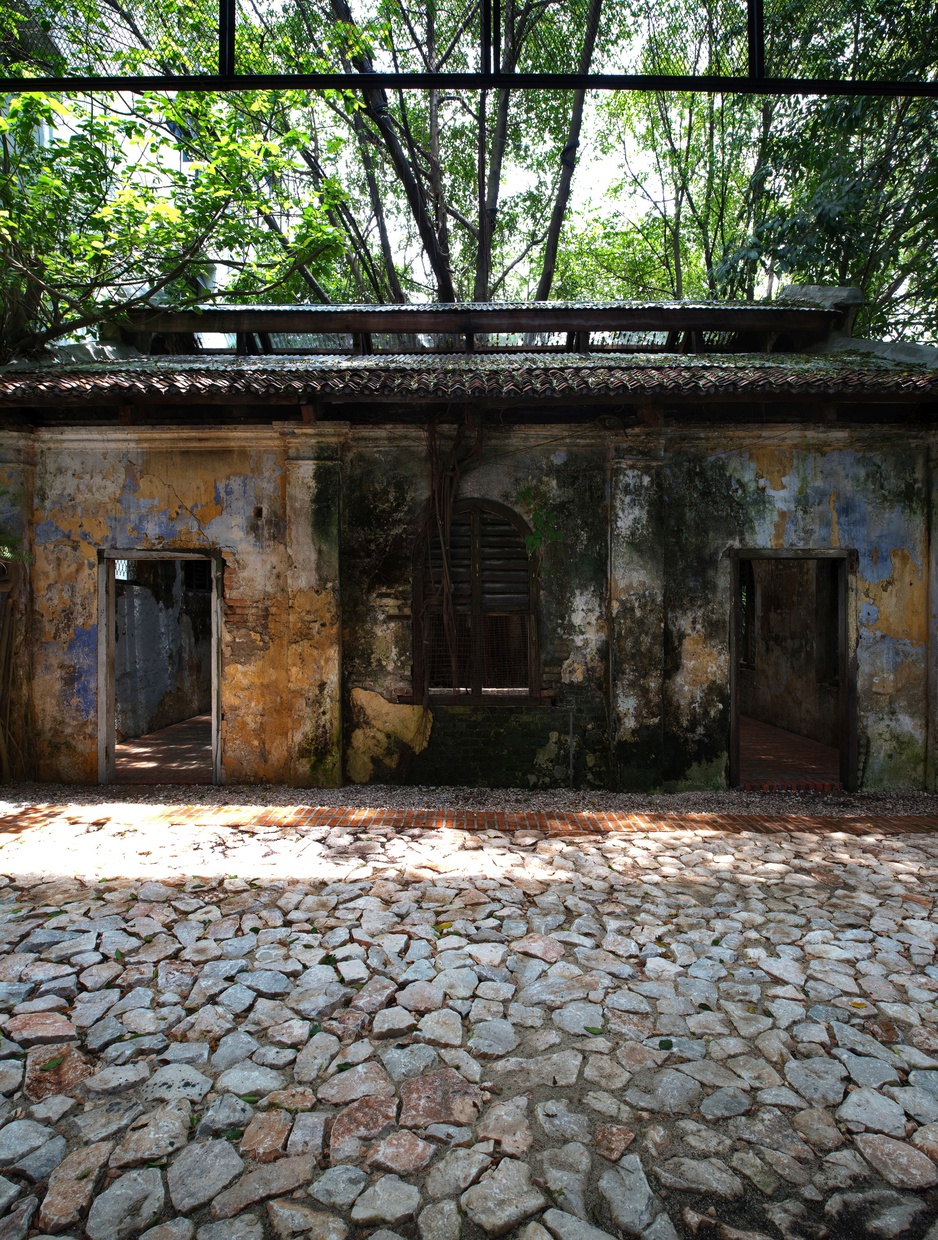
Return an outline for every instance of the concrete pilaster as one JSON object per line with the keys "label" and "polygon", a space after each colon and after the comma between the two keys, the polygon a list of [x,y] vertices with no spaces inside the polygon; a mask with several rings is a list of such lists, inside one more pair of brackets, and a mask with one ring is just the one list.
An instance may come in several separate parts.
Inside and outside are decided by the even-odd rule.
{"label": "concrete pilaster", "polygon": [[657,444],[651,444],[629,456],[622,447],[615,447],[611,460],[609,576],[610,702],[613,777],[620,788],[654,787],[660,780],[663,732],[662,705],[664,638],[664,574],[661,523],[661,463],[657,456]]}
{"label": "concrete pilaster", "polygon": [[287,573],[289,632],[288,660],[292,732],[291,783],[295,786],[334,787],[342,783],[340,544],[341,469],[337,446],[312,441],[293,445],[286,465]]}

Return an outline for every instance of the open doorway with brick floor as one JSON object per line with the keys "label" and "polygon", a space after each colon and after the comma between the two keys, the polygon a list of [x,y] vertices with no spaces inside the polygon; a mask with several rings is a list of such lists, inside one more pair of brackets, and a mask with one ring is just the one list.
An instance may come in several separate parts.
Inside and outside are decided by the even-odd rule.
{"label": "open doorway with brick floor", "polygon": [[119,557],[106,556],[102,562],[101,602],[106,614],[103,649],[99,648],[99,676],[102,682],[99,715],[99,777],[102,782],[208,784],[218,782],[216,563],[211,557],[128,553]]}
{"label": "open doorway with brick floor", "polygon": [[849,554],[842,552],[741,552],[734,563],[731,783],[752,790],[790,789],[827,791],[853,786],[854,750],[850,723],[853,697],[851,661],[848,657]]}

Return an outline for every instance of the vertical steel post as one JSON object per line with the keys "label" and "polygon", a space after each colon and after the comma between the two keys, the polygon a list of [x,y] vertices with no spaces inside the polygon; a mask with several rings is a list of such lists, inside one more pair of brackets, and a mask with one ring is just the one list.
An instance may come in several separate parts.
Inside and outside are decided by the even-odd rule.
{"label": "vertical steel post", "polygon": [[492,70],[495,75],[501,72],[501,15],[500,0],[492,0],[491,31],[492,63]]}
{"label": "vertical steel post", "polygon": [[748,16],[748,77],[753,80],[760,80],[765,78],[765,37],[763,0],[747,0]]}
{"label": "vertical steel post", "polygon": [[480,50],[480,72],[486,76],[492,73],[492,5],[491,0],[483,0],[481,7]]}
{"label": "vertical steel post", "polygon": [[235,73],[236,0],[219,0],[218,47],[218,72],[221,77],[232,77]]}

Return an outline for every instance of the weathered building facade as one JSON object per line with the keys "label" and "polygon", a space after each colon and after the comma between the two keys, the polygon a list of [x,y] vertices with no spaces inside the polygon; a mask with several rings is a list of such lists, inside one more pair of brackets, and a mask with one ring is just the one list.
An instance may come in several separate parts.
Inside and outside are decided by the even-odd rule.
{"label": "weathered building facade", "polygon": [[[144,664],[127,665],[128,623],[185,634],[164,657],[180,670],[162,697],[213,713],[216,778],[325,787],[347,781],[662,789],[722,787],[738,778],[739,717],[752,715],[837,748],[845,784],[867,788],[934,789],[936,733],[936,367],[828,350],[843,308],[744,307],[722,320],[717,306],[517,308],[490,307],[379,311],[308,310],[304,354],[276,353],[277,332],[302,330],[286,311],[220,312],[216,327],[275,351],[260,356],[179,354],[7,368],[0,376],[5,524],[27,546],[15,710],[32,773],[44,780],[91,782],[113,775],[113,743],[122,736],[121,676],[146,678]],[[194,347],[194,325],[180,315],[131,324],[139,348]],[[358,355],[341,357],[316,342],[347,330]],[[380,341],[409,325],[409,352],[380,352]],[[128,583],[146,583],[155,600],[127,603]],[[167,715],[158,692],[137,729]],[[511,329],[529,334],[514,347],[496,344]]]}

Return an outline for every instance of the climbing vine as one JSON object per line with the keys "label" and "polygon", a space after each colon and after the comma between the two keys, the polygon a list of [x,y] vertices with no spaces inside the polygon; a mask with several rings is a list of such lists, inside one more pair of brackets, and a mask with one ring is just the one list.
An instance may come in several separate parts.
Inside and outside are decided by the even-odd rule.
{"label": "climbing vine", "polygon": [[563,541],[564,535],[555,525],[553,514],[548,510],[546,493],[541,485],[533,484],[525,487],[518,493],[517,500],[519,506],[527,518],[532,528],[532,532],[526,535],[524,540],[527,551],[531,554],[541,549],[547,543]]}
{"label": "climbing vine", "polygon": [[[441,579],[430,582],[434,598],[441,605],[444,637],[449,658],[453,688],[459,685],[458,643],[450,567],[450,540],[454,507],[464,469],[482,450],[482,421],[467,409],[450,440],[441,440],[438,431],[441,419],[427,424],[425,432],[427,458],[430,476],[429,493],[418,546],[425,558],[431,539],[437,542],[440,551]],[[415,618],[419,633],[426,633],[427,589],[423,590],[422,597],[414,602],[418,610]],[[428,678],[425,673],[422,677],[423,705],[427,706],[429,691]]]}

